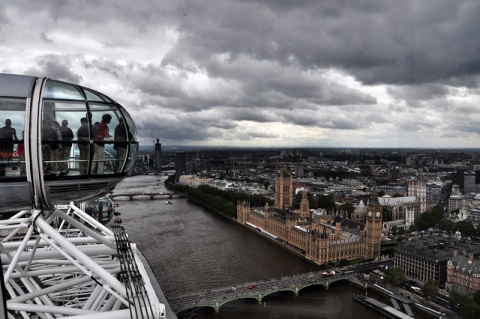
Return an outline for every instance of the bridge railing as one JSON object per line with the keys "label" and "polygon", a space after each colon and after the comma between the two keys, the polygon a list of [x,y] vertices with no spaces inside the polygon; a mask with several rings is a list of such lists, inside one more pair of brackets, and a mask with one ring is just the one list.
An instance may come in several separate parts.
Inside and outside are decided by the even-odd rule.
{"label": "bridge railing", "polygon": [[347,280],[351,281],[353,274],[340,274],[324,278],[320,272],[318,273],[310,273],[298,275],[275,278],[269,280],[243,283],[238,285],[205,290],[170,298],[169,301],[172,308],[177,314],[185,310],[202,307],[212,307],[218,312],[221,305],[236,300],[249,298],[256,299],[261,302],[263,298],[271,294],[284,291],[289,291],[297,294],[304,288],[314,285],[322,285],[328,288],[331,283],[341,280]]}

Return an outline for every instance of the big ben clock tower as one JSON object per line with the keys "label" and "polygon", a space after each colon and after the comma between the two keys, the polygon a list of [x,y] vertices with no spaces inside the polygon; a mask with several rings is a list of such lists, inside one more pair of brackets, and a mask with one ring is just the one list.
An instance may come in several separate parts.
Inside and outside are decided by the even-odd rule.
{"label": "big ben clock tower", "polygon": [[381,241],[382,219],[382,211],[377,196],[371,196],[369,203],[367,206],[366,227],[366,241],[365,258],[369,259],[373,259],[381,255]]}

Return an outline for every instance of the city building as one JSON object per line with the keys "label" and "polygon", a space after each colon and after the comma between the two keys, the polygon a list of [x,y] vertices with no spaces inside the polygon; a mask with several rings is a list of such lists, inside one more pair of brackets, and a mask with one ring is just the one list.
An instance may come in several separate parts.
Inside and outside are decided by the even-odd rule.
{"label": "city building", "polygon": [[252,208],[248,202],[238,202],[237,207],[237,221],[247,226],[255,229],[276,240],[281,242],[288,247],[303,254],[308,259],[318,264],[356,259],[373,259],[380,256],[382,220],[381,207],[374,196],[370,201],[366,208],[365,224],[335,216],[332,218],[325,215],[314,216],[309,207],[307,193],[303,192],[299,207],[293,207],[292,173],[284,167],[276,170],[275,179],[275,202],[274,207],[268,207]]}
{"label": "city building", "polygon": [[426,184],[426,201],[433,204],[437,204],[441,201],[442,189],[443,185],[441,182],[431,181],[427,183]]}
{"label": "city building", "polygon": [[460,233],[457,231],[454,237],[432,236],[424,236],[415,238],[397,245],[394,255],[394,267],[402,270],[404,274],[410,278],[424,282],[431,280],[435,281],[439,285],[444,285],[447,280],[447,263],[455,255],[455,251],[461,251],[466,253],[464,254],[473,253],[475,257],[480,255],[480,246],[477,244],[462,238]]}
{"label": "city building", "polygon": [[475,186],[475,172],[471,171],[465,171],[464,174],[463,179],[464,177],[464,194],[473,193],[476,191]]}
{"label": "city building", "polygon": [[355,208],[352,217],[352,219],[364,223],[366,219],[367,209],[362,199],[359,203]]}
{"label": "city building", "polygon": [[463,196],[461,195],[451,195],[448,201],[448,211],[451,212],[458,209],[459,211],[464,205],[463,200]]}
{"label": "city building", "polygon": [[162,170],[162,166],[161,149],[161,144],[159,141],[159,139],[157,139],[155,145],[154,144],[155,150],[155,168],[157,171],[161,171]]}
{"label": "city building", "polygon": [[202,185],[210,185],[214,180],[215,179],[209,178],[203,178],[195,176],[189,175],[181,175],[179,178],[178,183],[184,185],[190,186],[195,188]]}
{"label": "city building", "polygon": [[295,175],[297,178],[301,178],[303,177],[305,173],[304,172],[304,166],[300,164],[296,164],[298,165],[295,165]]}
{"label": "city building", "polygon": [[180,177],[180,176],[185,175],[187,170],[186,157],[186,152],[184,151],[178,151],[176,152],[175,163],[175,181],[178,182]]}
{"label": "city building", "polygon": [[426,193],[426,183],[420,181],[412,180],[408,182],[408,196],[415,196],[420,205],[419,210],[420,208],[419,214],[423,213],[427,210]]}
{"label": "city building", "polygon": [[454,254],[447,264],[447,277],[446,288],[449,292],[453,291],[465,295],[471,295],[475,292],[480,289],[480,261],[475,259],[474,253],[470,253],[466,256],[459,255],[458,250],[454,250]]}
{"label": "city building", "polygon": [[417,201],[416,196],[396,197],[391,197],[385,194],[385,196],[378,198],[379,204],[387,209],[391,221],[396,221],[400,220],[404,221],[405,227],[410,227],[414,222],[416,217],[420,216],[421,208],[421,202]]}

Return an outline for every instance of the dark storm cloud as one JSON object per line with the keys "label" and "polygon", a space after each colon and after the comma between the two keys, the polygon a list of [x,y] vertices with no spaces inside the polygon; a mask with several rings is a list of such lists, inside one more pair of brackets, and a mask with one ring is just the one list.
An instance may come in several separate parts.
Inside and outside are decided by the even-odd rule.
{"label": "dark storm cloud", "polygon": [[239,97],[244,105],[273,106],[289,108],[296,99],[309,100],[315,104],[337,105],[350,104],[375,104],[377,98],[331,80],[326,72],[315,71],[304,72],[292,67],[283,67],[274,62],[262,61],[257,61],[249,59],[231,59],[227,56],[224,60],[209,57],[205,62],[205,67],[209,76],[237,83],[239,89],[244,95]]}
{"label": "dark storm cloud", "polygon": [[436,83],[425,83],[427,84],[409,85],[405,85],[387,88],[387,92],[398,101],[404,101],[411,106],[422,107],[422,105],[418,103],[421,101],[428,101],[434,99],[444,98],[451,93],[448,87],[442,84]]}
{"label": "dark storm cloud", "polygon": [[249,121],[261,123],[275,122],[281,119],[279,116],[274,113],[274,110],[269,110],[263,109],[255,110],[247,108],[220,108],[219,111],[225,116],[232,120],[237,121]]}
{"label": "dark storm cloud", "polygon": [[[167,121],[156,114],[152,114],[149,116],[144,116],[140,119],[142,124],[142,132],[156,136],[161,136],[162,140],[175,141],[202,141],[219,137],[219,133],[224,130],[234,130],[238,125],[228,119],[224,119],[219,116],[213,117],[197,114],[185,115],[175,120]],[[145,137],[150,138],[147,134]]]}
{"label": "dark storm cloud", "polygon": [[74,83],[78,83],[82,82],[83,78],[79,75],[73,72],[71,66],[72,65],[71,60],[75,57],[67,56],[50,54],[37,57],[37,66],[31,68],[24,73],[26,74],[42,76],[46,76],[57,80],[61,80]]}
{"label": "dark storm cloud", "polygon": [[122,74],[126,72],[125,67],[119,65],[113,61],[105,59],[94,59],[96,60],[88,61],[84,60],[83,59],[82,64],[85,69],[93,69],[107,74],[115,78],[119,78],[119,73],[123,73]]}
{"label": "dark storm cloud", "polygon": [[[40,1],[17,0],[8,4],[0,3],[0,39],[6,45],[1,49],[0,61],[4,70],[50,77],[85,85],[103,92],[125,105],[139,126],[139,133],[146,141],[158,136],[167,141],[205,142],[210,140],[253,141],[262,139],[290,144],[287,135],[322,139],[325,132],[343,131],[329,134],[333,140],[350,139],[358,134],[381,142],[384,137],[398,138],[406,132],[450,130],[461,136],[474,131],[474,125],[464,125],[465,119],[474,120],[480,93],[480,42],[477,35],[480,25],[480,1],[427,0],[423,1],[331,0],[324,1],[304,0],[223,0],[128,1],[124,0]],[[283,134],[286,126],[291,132]]]}
{"label": "dark storm cloud", "polygon": [[295,66],[304,70],[333,67],[345,70],[364,83],[371,84],[389,83],[394,84],[422,83],[434,81],[444,81],[450,78],[461,79],[480,72],[480,41],[476,40],[476,33],[480,26],[480,2],[476,1],[375,1],[306,1],[296,5],[268,1],[216,3],[214,7],[204,5],[204,1],[189,1],[187,5],[192,14],[180,24],[180,30],[186,36],[167,61],[173,62],[175,54],[180,56],[178,62],[182,63],[181,52],[191,52],[190,57],[202,65],[212,53],[228,53],[233,61],[244,54],[258,60],[273,60],[283,65]]}

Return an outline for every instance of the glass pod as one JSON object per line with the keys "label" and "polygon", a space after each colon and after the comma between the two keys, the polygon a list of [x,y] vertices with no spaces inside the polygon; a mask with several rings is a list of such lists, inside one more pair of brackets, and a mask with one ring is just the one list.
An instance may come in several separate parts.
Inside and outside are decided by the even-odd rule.
{"label": "glass pod", "polygon": [[59,204],[66,204],[71,201],[78,201],[104,196],[131,170],[138,153],[138,137],[135,125],[131,117],[121,105],[102,93],[77,85],[46,78],[7,74],[0,74],[0,127],[0,163],[0,212],[8,212],[31,208],[47,209]]}

